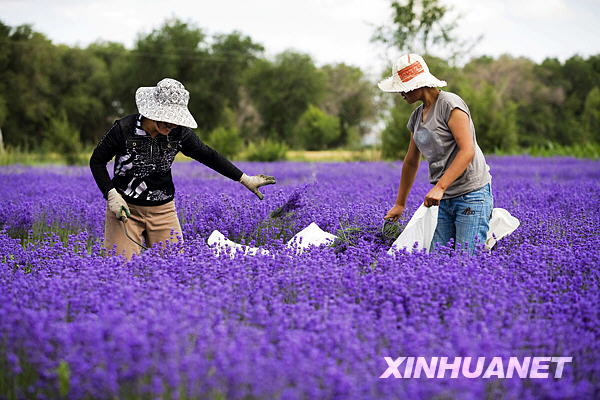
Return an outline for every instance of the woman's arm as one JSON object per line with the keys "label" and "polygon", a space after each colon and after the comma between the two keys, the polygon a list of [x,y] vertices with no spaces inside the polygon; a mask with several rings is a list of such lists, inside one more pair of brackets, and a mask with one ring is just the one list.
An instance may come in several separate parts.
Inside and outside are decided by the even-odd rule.
{"label": "woman's arm", "polygon": [[215,150],[204,144],[200,140],[191,129],[187,129],[184,133],[181,152],[185,155],[191,157],[209,167],[222,175],[239,182],[256,195],[261,201],[265,197],[258,189],[263,186],[277,183],[273,176],[267,176],[262,174],[254,176],[249,176],[244,173],[230,161]]}
{"label": "woman's arm", "polygon": [[384,218],[396,222],[404,210],[407,198],[416,176],[419,166],[420,156],[420,152],[414,142],[412,133],[411,131],[410,136],[411,137],[407,153],[404,159],[402,169],[401,178],[395,205],[389,210]]}
{"label": "woman's arm", "polygon": [[116,154],[120,146],[121,134],[121,129],[118,123],[115,123],[100,141],[94,150],[91,156],[89,165],[93,176],[97,184],[105,199],[108,199],[108,192],[114,188],[107,169],[107,164]]}
{"label": "woman's arm", "polygon": [[428,207],[435,205],[439,205],[445,191],[465,170],[474,157],[475,153],[474,145],[470,128],[470,123],[468,114],[458,108],[452,110],[448,123],[451,132],[456,142],[459,149],[453,161],[437,183],[428,193],[425,198],[424,205]]}
{"label": "woman's arm", "polygon": [[210,147],[202,142],[200,140],[192,130],[188,128],[184,128],[183,134],[181,152],[185,155],[198,161],[224,176],[236,181],[239,181],[242,176],[242,171],[226,158]]}

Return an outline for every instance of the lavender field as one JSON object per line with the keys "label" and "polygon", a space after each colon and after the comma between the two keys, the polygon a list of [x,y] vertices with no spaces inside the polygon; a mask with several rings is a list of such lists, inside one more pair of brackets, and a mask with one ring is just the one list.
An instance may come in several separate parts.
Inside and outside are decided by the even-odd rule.
{"label": "lavender field", "polygon": [[[0,398],[145,399],[570,399],[600,398],[600,162],[564,158],[490,157],[495,206],[507,209],[522,225],[490,252],[480,251],[473,257],[447,249],[436,255],[400,252],[392,256],[386,253],[392,241],[381,233],[382,219],[394,199],[400,174],[400,163],[240,163],[243,171],[277,176],[278,184],[263,188],[265,200],[261,202],[240,185],[222,177],[198,163],[176,163],[173,168],[177,205],[186,243],[165,248],[152,248],[129,262],[104,254],[101,243],[105,202],[86,167],[1,167],[0,175]],[[463,356],[482,357],[573,356],[561,379],[450,379],[379,379],[387,367],[385,356]],[[345,239],[332,246],[313,249],[299,256],[285,249],[285,241],[312,222]],[[252,257],[216,257],[204,241],[215,228],[236,242],[268,248],[275,254]],[[410,196],[405,220],[417,209],[427,191],[426,165],[422,165]]]}

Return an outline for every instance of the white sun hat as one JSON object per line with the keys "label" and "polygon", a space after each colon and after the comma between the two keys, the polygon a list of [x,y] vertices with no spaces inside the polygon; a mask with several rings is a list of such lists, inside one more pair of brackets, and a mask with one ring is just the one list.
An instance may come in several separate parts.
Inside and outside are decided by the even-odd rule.
{"label": "white sun hat", "polygon": [[137,89],[135,96],[136,103],[139,113],[143,116],[149,119],[166,122],[191,128],[197,128],[197,124],[187,107],[189,99],[189,93],[179,81],[169,78],[164,78],[154,87],[141,87]]}
{"label": "white sun hat", "polygon": [[442,87],[447,85],[446,82],[438,79],[430,73],[427,65],[422,57],[416,54],[407,54],[400,57],[393,65],[392,72],[392,76],[385,79],[379,82],[378,86],[382,91],[389,92],[408,92],[423,87]]}

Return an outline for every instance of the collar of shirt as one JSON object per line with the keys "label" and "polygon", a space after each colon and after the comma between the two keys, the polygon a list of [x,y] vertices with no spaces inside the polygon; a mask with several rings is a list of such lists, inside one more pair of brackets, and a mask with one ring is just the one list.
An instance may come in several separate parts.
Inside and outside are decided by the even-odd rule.
{"label": "collar of shirt", "polygon": [[139,113],[136,122],[136,127],[135,132],[134,130],[135,135],[144,136],[149,136],[147,132],[145,132],[142,128],[142,115],[140,114]]}

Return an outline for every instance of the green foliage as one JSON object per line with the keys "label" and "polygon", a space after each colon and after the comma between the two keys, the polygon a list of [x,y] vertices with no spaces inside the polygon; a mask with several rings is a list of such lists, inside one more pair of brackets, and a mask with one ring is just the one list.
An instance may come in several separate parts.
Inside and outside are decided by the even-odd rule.
{"label": "green foliage", "polygon": [[335,232],[336,239],[331,243],[331,247],[339,248],[343,246],[355,246],[363,235],[364,235],[366,230],[364,227],[351,225],[350,224],[346,225],[340,221],[340,228]]}
{"label": "green foliage", "polygon": [[322,97],[324,92],[325,75],[314,64],[310,56],[294,52],[288,51],[278,55],[274,62],[259,60],[248,72],[246,82],[248,91],[262,118],[262,130],[271,133],[271,139],[285,142],[289,145],[293,144],[292,130],[299,118],[306,110],[310,104],[318,104]]}
{"label": "green foliage", "polygon": [[600,87],[594,87],[587,95],[582,116],[582,120],[584,132],[584,139],[586,143],[600,143]]}
{"label": "green foliage", "polygon": [[[83,48],[56,45],[28,25],[12,27],[0,22],[0,126],[7,151],[0,155],[0,164],[14,161],[82,163],[87,156],[83,149],[93,146],[117,118],[137,111],[134,100],[135,90],[141,86],[152,86],[165,76],[180,80],[190,92],[189,108],[198,122],[201,132],[210,132],[207,142],[230,157],[240,150],[242,141],[251,143],[246,155],[252,159],[268,160],[285,158],[285,145],[317,149],[359,146],[364,136],[382,115],[387,121],[381,136],[383,157],[400,158],[407,148],[409,138],[405,125],[413,108],[396,95],[382,94],[359,68],[342,64],[317,67],[309,55],[288,51],[269,59],[265,58],[262,46],[238,32],[208,36],[199,26],[176,19],[169,19],[156,29],[140,34],[132,50],[119,43],[98,42]],[[508,56],[475,58],[459,68],[442,58],[426,55],[431,72],[448,82],[447,89],[463,97],[471,109],[479,142],[484,152],[510,153],[526,150],[580,154],[585,144],[593,148],[600,143],[600,55],[586,57],[574,56],[564,61],[549,58],[538,64],[526,58]],[[455,35],[451,12],[440,0],[391,1],[392,24],[377,31],[375,39],[405,51],[453,50],[464,45]],[[331,118],[337,118],[336,139]],[[326,114],[309,108],[312,103]]]}
{"label": "green foliage", "polygon": [[66,397],[69,393],[71,373],[70,370],[69,365],[66,361],[62,360],[57,368],[56,373],[58,378],[59,386],[59,393],[61,397]]}
{"label": "green foliage", "polygon": [[264,49],[262,46],[252,41],[250,37],[245,36],[238,32],[224,35],[217,35],[214,39],[211,49],[211,58],[215,61],[210,63],[211,68],[210,72],[212,95],[219,95],[224,106],[235,110],[239,106],[240,100],[240,89],[244,80],[244,72],[254,64]]}
{"label": "green foliage", "polygon": [[533,156],[540,157],[562,156],[569,157],[593,159],[600,159],[600,144],[583,143],[570,146],[564,146],[550,142],[547,142],[545,145],[532,147],[524,150],[524,152]]}
{"label": "green foliage", "polygon": [[268,139],[264,139],[257,142],[251,142],[248,146],[244,158],[249,161],[259,161],[268,162],[272,161],[285,160],[288,147],[283,143]]}
{"label": "green foliage", "polygon": [[406,105],[392,108],[388,119],[386,125],[381,134],[381,158],[389,160],[395,160],[402,159],[406,153],[410,140],[410,133],[406,126],[409,117],[412,110]]}
{"label": "green foliage", "polygon": [[293,131],[294,138],[293,142],[303,148],[309,150],[319,150],[326,149],[338,139],[340,135],[340,126],[338,118],[328,115],[315,106],[310,105],[308,109],[304,112],[298,121]]}
{"label": "green foliage", "polygon": [[62,154],[68,164],[76,164],[80,162],[82,147],[79,137],[79,132],[71,126],[64,111],[57,116],[51,119],[48,127],[44,135],[43,147],[48,150]]}
{"label": "green foliage", "polygon": [[355,145],[368,130],[367,123],[374,120],[376,116],[375,97],[376,86],[366,79],[365,75],[359,68],[342,64],[325,65],[322,69],[326,76],[326,88],[324,98],[319,107],[330,115],[337,116],[339,120],[340,130],[339,138],[331,144],[334,146]]}
{"label": "green foliage", "polygon": [[495,88],[487,84],[483,84],[481,88],[476,91],[469,87],[465,87],[462,91],[464,99],[469,106],[471,114],[477,134],[477,142],[484,152],[489,152],[497,149],[514,150],[517,146],[518,131],[517,118],[517,105],[513,102],[501,97]]}
{"label": "green foliage", "polygon": [[207,144],[214,149],[227,158],[231,158],[237,155],[241,150],[243,145],[243,141],[236,128],[228,128],[220,126],[211,131],[206,141]]}
{"label": "green foliage", "polygon": [[[8,353],[4,344],[0,342],[0,391],[3,399],[19,399],[24,397],[17,397],[22,395],[22,388],[34,388],[41,378],[38,369],[37,365],[28,361],[24,350],[20,350],[17,353],[19,369],[15,371],[12,365],[7,358]],[[55,393],[48,393],[47,390],[44,397],[51,398],[56,397]]]}
{"label": "green foliage", "polygon": [[371,40],[375,42],[379,42],[405,53],[409,51],[427,55],[433,47],[446,49],[452,57],[464,53],[480,39],[460,40],[456,32],[458,24],[458,16],[452,16],[452,8],[446,5],[440,0],[408,0],[406,1],[391,1],[392,24],[378,27]]}
{"label": "green foliage", "polygon": [[1,72],[2,89],[5,93],[0,93],[7,101],[7,117],[2,127],[7,145],[21,146],[27,148],[35,147],[40,142],[40,138],[35,136],[35,132],[43,132],[49,119],[56,111],[52,96],[53,90],[51,77],[58,63],[58,58],[55,50],[50,41],[43,35],[33,31],[30,25],[22,25],[3,32],[6,36],[2,38],[3,46],[8,53],[4,63],[5,68]]}

